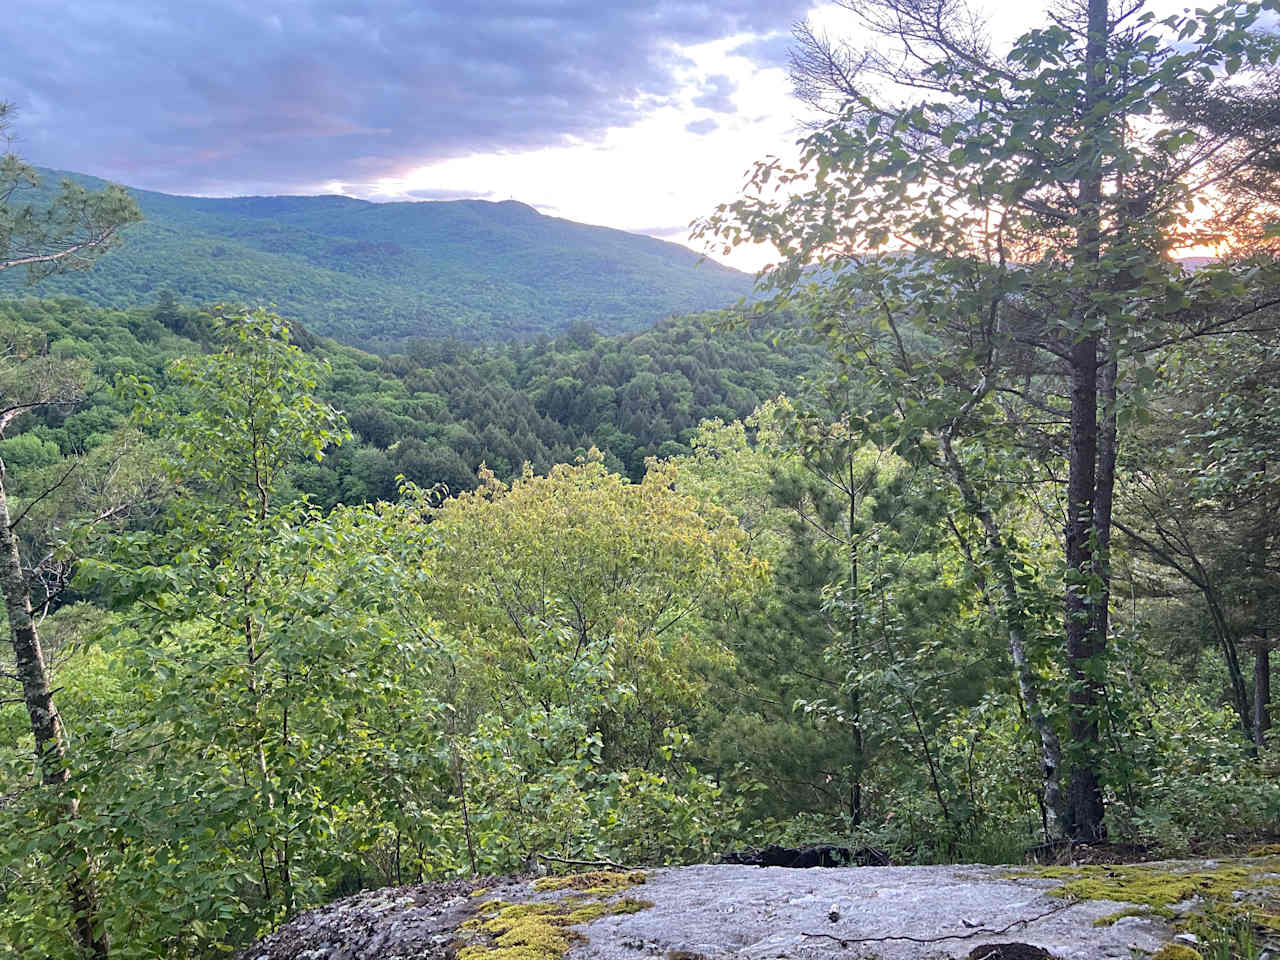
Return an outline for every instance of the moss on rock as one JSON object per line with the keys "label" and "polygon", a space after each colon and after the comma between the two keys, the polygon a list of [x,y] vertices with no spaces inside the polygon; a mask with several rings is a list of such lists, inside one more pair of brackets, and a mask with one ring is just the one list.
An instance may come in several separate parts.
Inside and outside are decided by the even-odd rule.
{"label": "moss on rock", "polygon": [[1171,943],[1163,945],[1149,960],[1203,960],[1202,954],[1193,948],[1182,944]]}
{"label": "moss on rock", "polygon": [[[592,895],[607,896],[623,885],[621,880],[611,890],[609,882],[596,878],[582,892],[563,899],[518,903],[496,900],[482,904],[475,915],[462,925],[462,929],[482,937],[481,941],[461,946],[456,955],[459,960],[560,960],[574,944],[585,940],[584,936],[572,927],[589,923],[605,916],[635,913],[653,906],[651,902],[630,897],[614,899],[591,899]],[[577,889],[579,885],[571,882],[548,888],[539,881],[533,885],[540,890]],[[626,886],[644,882],[645,875],[640,872],[640,880],[629,879]],[[567,878],[542,878],[554,880],[580,880],[584,875]]]}
{"label": "moss on rock", "polygon": [[[1136,905],[1098,919],[1094,926],[1107,926],[1126,916],[1156,916],[1175,921],[1177,929],[1198,932],[1225,922],[1243,922],[1280,932],[1280,855],[1265,854],[1244,859],[1224,861],[1197,869],[1184,864],[1095,865],[1071,867],[1047,867],[1036,870],[1035,875],[1064,881],[1048,894],[1072,899],[1113,901]],[[1192,949],[1191,954],[1156,954],[1163,960],[1181,960],[1200,955]]]}
{"label": "moss on rock", "polygon": [[565,918],[565,922],[569,925],[576,925],[589,923],[603,916],[637,913],[654,905],[651,901],[628,897],[624,897],[614,901],[588,903],[570,912]]}
{"label": "moss on rock", "polygon": [[1037,871],[1037,875],[1066,881],[1062,885],[1050,891],[1051,895],[1084,900],[1106,900],[1136,904],[1156,908],[1168,908],[1197,897],[1212,901],[1231,901],[1236,891],[1280,887],[1280,857],[1266,858],[1262,864],[1233,862],[1206,870],[1190,871],[1175,867],[1151,864],[1065,867],[1046,867]]}
{"label": "moss on rock", "polygon": [[647,882],[647,875],[644,871],[634,870],[632,871],[593,871],[556,877],[544,877],[534,881],[533,889],[543,892],[571,889],[599,895],[614,893],[635,885]]}
{"label": "moss on rock", "polygon": [[1172,909],[1161,907],[1136,906],[1123,909],[1101,917],[1093,921],[1093,927],[1100,927],[1110,926],[1122,919],[1129,917],[1140,917],[1152,915],[1160,916],[1166,919],[1173,919],[1174,913]]}
{"label": "moss on rock", "polygon": [[[583,939],[580,934],[553,922],[557,918],[553,911],[556,904],[514,904],[494,901],[480,908],[485,914],[477,918],[474,927],[492,936],[491,942],[466,946],[457,952],[458,960],[560,960],[575,941]],[[490,914],[490,908],[497,908]],[[473,926],[470,920],[466,926]]]}

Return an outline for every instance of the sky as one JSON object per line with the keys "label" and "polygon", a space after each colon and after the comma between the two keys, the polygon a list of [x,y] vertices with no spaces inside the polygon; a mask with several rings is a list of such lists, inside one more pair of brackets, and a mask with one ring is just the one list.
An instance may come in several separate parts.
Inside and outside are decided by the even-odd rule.
{"label": "sky", "polygon": [[[791,97],[786,58],[794,24],[807,18],[837,35],[855,29],[846,11],[812,0],[140,0],[43,0],[0,31],[0,97],[17,107],[14,150],[31,162],[164,192],[205,195],[341,193],[373,200],[518,199],[550,215],[686,242],[689,223],[739,194],[751,163],[768,155],[789,156],[802,129],[803,107]],[[1009,33],[1043,10],[1043,0],[991,0],[996,33]],[[763,265],[767,252],[743,249],[725,261],[748,271]]]}

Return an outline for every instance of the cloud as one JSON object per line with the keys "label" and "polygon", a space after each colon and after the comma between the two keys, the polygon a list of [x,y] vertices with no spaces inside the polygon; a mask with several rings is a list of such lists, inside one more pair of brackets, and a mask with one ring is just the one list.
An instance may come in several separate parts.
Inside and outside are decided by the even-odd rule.
{"label": "cloud", "polygon": [[[17,129],[24,155],[40,164],[95,173],[142,187],[200,193],[300,191],[335,182],[369,183],[452,157],[598,141],[609,128],[627,127],[679,97],[689,63],[680,48],[742,35],[768,35],[804,16],[809,0],[503,0],[466,4],[434,0],[186,0],[181,4],[140,3],[136,0],[43,0],[40,16],[11,19],[0,37],[0,97],[21,107]],[[708,109],[731,112],[732,80],[718,74],[698,98]]]}
{"label": "cloud", "polygon": [[790,52],[794,43],[791,31],[776,31],[766,35],[751,38],[731,49],[732,54],[746,58],[761,66],[788,69],[790,65]]}
{"label": "cloud", "polygon": [[699,120],[690,122],[685,125],[685,130],[696,135],[705,135],[714,131],[719,127],[718,121],[713,118],[706,118]]}
{"label": "cloud", "polygon": [[629,232],[646,235],[661,239],[669,240],[682,243],[687,240],[690,230],[689,224],[680,224],[649,226],[633,228]]}
{"label": "cloud", "polygon": [[474,190],[439,188],[421,188],[406,191],[406,196],[420,200],[445,201],[463,199],[488,199],[495,195],[491,190]]}
{"label": "cloud", "polygon": [[736,89],[736,84],[726,75],[721,74],[707,78],[705,91],[693,100],[694,106],[720,113],[735,113],[736,109],[732,96]]}

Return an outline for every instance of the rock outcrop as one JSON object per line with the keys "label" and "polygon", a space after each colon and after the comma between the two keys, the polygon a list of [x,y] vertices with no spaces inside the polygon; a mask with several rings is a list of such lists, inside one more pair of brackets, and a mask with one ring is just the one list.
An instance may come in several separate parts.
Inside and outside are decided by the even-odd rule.
{"label": "rock outcrop", "polygon": [[1187,861],[1137,865],[1041,868],[970,866],[856,867],[809,870],[722,864],[632,872],[605,871],[560,878],[506,880],[479,887],[467,884],[431,884],[364,893],[303,915],[243,954],[243,960],[557,960],[715,960],[726,956],[754,960],[829,958],[844,960],[935,960],[940,957],[985,960],[1122,960],[1159,953],[1189,921],[1218,909],[1257,920],[1264,939],[1272,922],[1280,934],[1280,857],[1268,856],[1227,861]]}

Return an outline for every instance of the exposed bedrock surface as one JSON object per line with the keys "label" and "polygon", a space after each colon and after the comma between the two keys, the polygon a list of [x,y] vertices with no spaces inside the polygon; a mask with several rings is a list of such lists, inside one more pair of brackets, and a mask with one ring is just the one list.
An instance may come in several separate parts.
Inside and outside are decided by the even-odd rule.
{"label": "exposed bedrock surface", "polygon": [[[570,960],[713,960],[717,958],[837,958],[841,960],[1051,956],[1063,960],[1124,959],[1152,954],[1174,937],[1180,919],[1208,907],[1228,889],[1226,903],[1257,902],[1263,912],[1273,910],[1280,891],[1280,857],[1078,869],[1089,883],[1071,885],[1070,869],[969,866],[859,867],[808,870],[734,865],[707,865],[654,870],[604,882],[502,881],[475,892],[466,884],[428,885],[365,893],[303,915],[242,955],[247,960],[380,960],[460,957],[464,960],[556,960],[567,953]],[[1171,877],[1166,897],[1157,877]]]}
{"label": "exposed bedrock surface", "polygon": [[643,893],[655,907],[632,915],[605,917],[587,927],[588,940],[573,956],[616,960],[681,951],[713,957],[769,958],[874,957],[886,960],[932,957],[968,957],[977,945],[1015,941],[1039,946],[1058,958],[1130,958],[1130,947],[1152,952],[1173,935],[1167,924],[1156,919],[1130,917],[1099,928],[1093,922],[1119,910],[1119,904],[1105,901],[1070,902],[1047,894],[1060,883],[1038,878],[1010,879],[1010,868],[935,866],[837,869],[804,871],[733,866],[697,866],[653,873]]}

